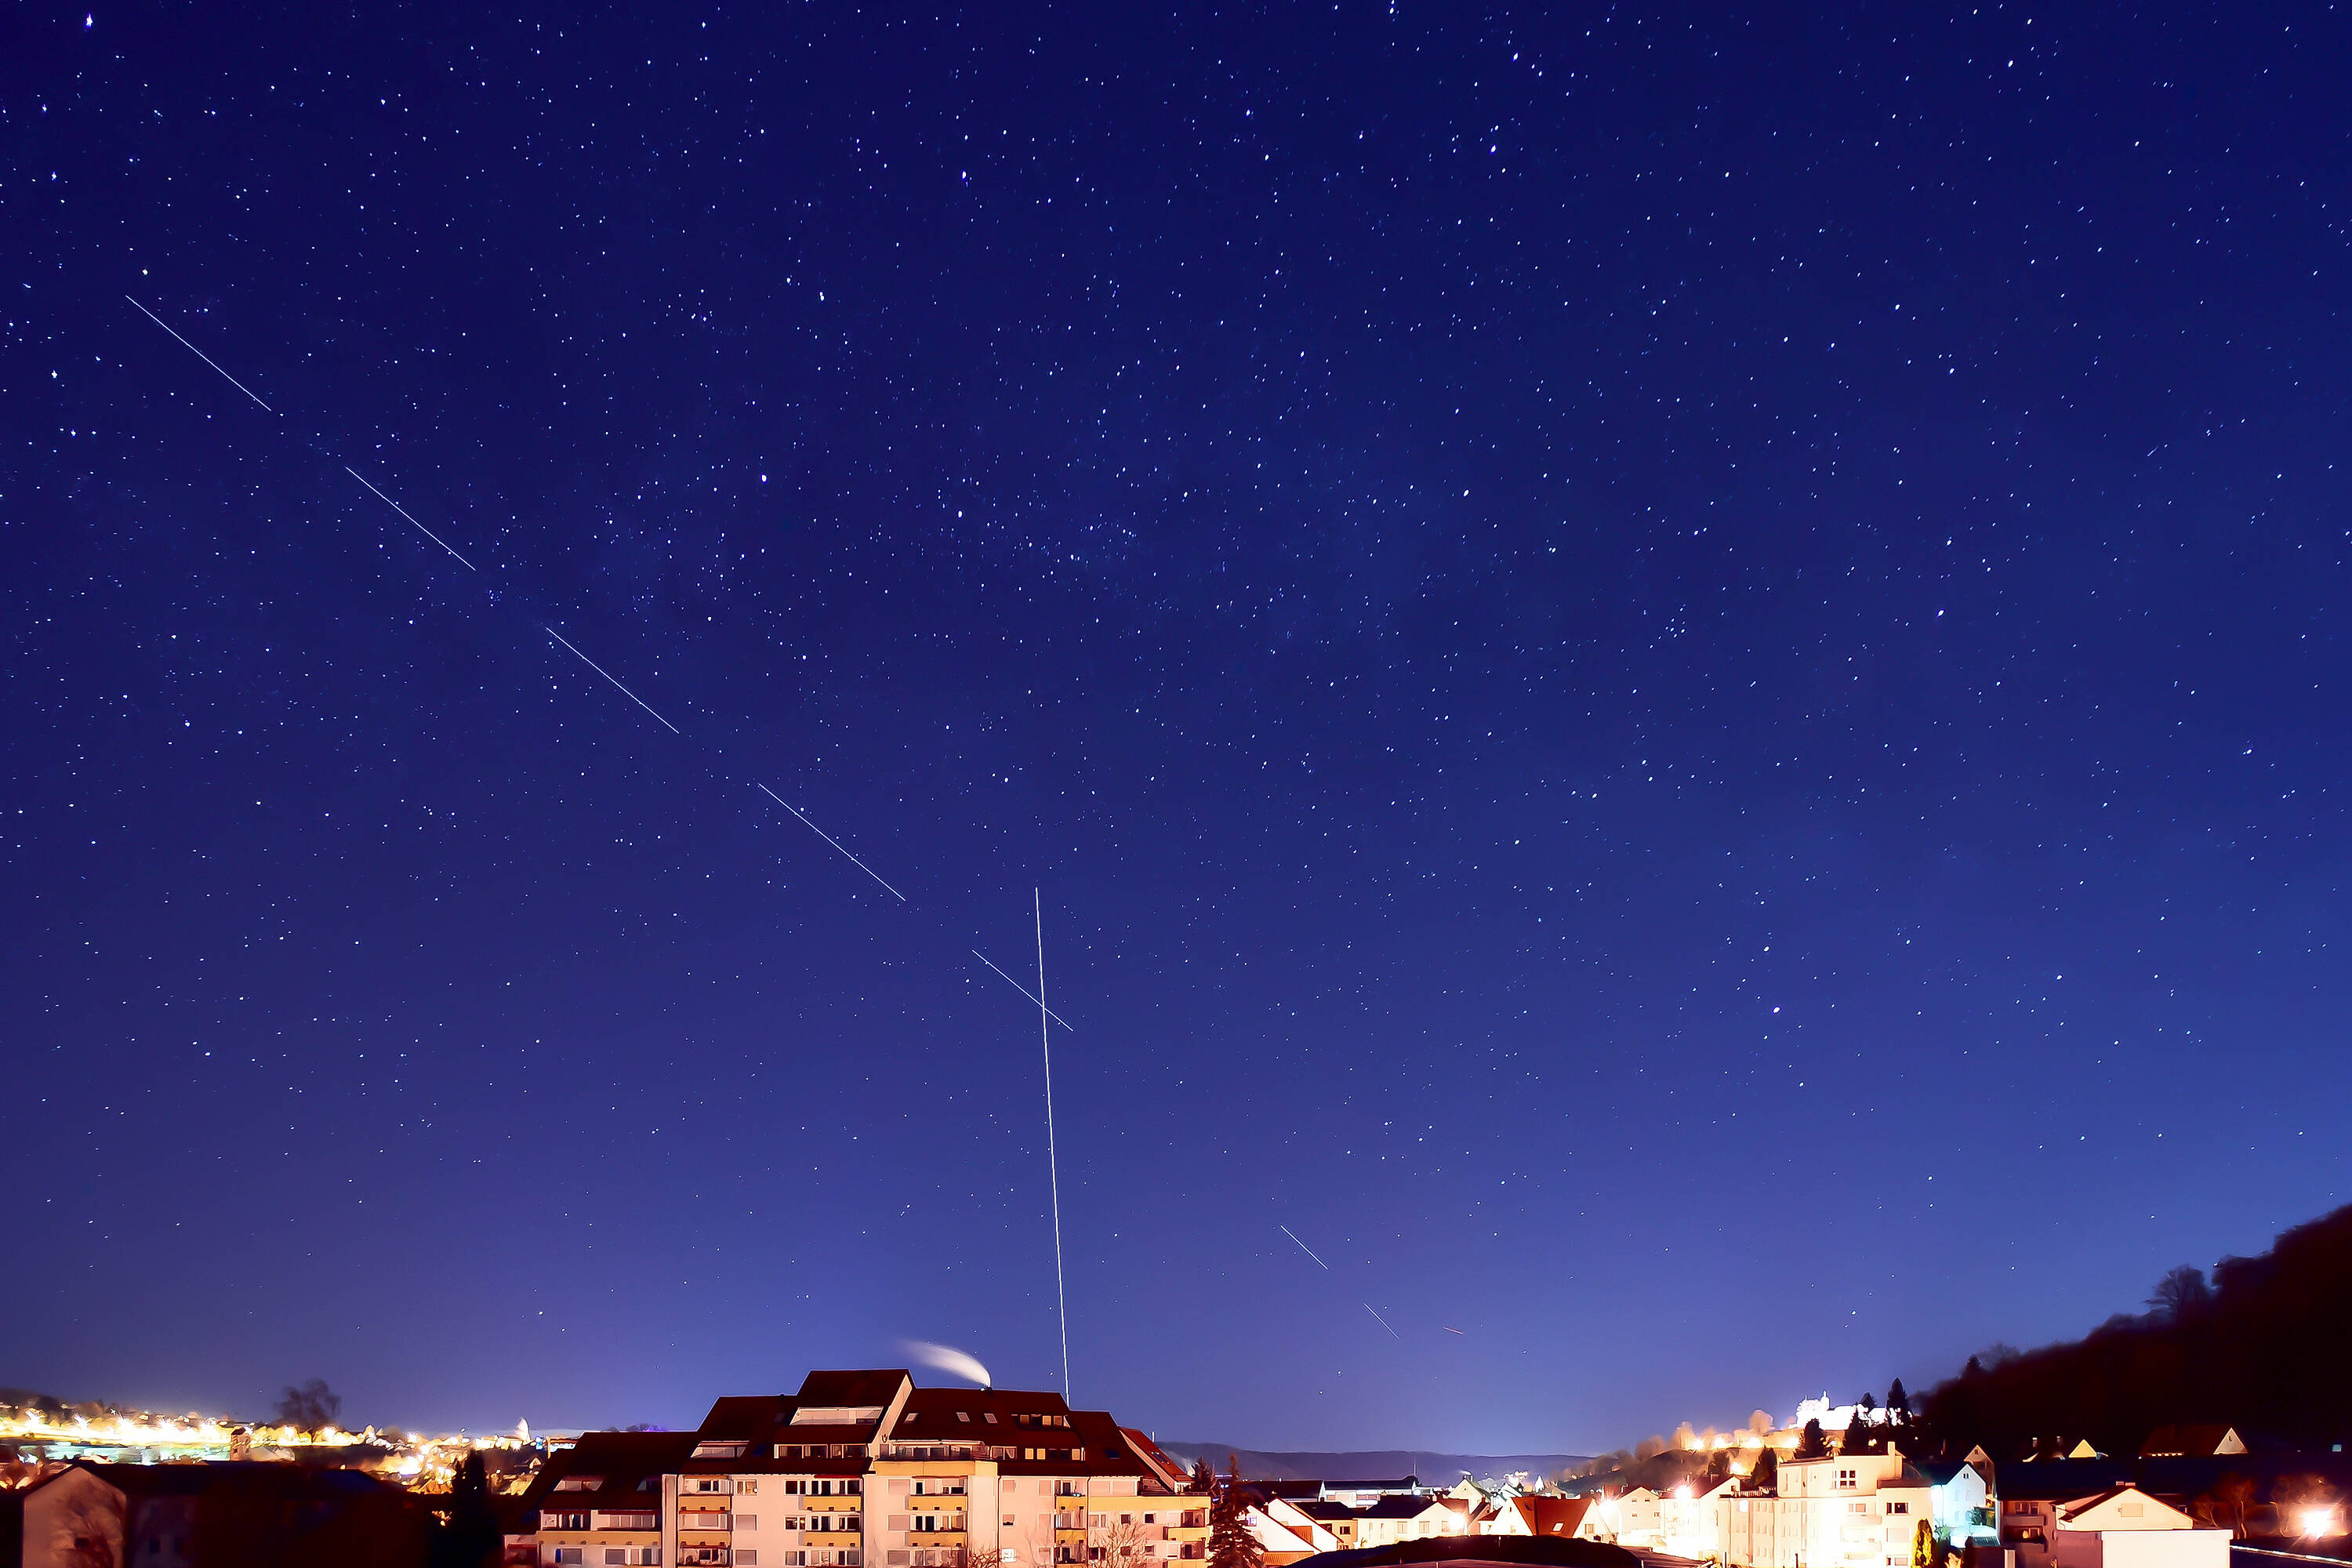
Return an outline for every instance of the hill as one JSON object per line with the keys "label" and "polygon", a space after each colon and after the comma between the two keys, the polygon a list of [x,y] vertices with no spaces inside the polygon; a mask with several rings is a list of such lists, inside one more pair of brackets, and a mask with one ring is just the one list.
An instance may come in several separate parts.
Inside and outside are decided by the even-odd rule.
{"label": "hill", "polygon": [[1225,1444],[1161,1441],[1159,1447],[1187,1463],[1202,1458],[1222,1472],[1229,1454],[1235,1456],[1245,1478],[1255,1479],[1391,1479],[1415,1474],[1424,1482],[1450,1485],[1466,1471],[1477,1478],[1498,1478],[1519,1470],[1548,1477],[1586,1461],[1583,1456],[1561,1454],[1480,1456],[1419,1450],[1315,1451],[1259,1451]]}
{"label": "hill", "polygon": [[2245,1432],[2322,1453],[2352,1435],[2352,1336],[2344,1332],[2352,1295],[2352,1205],[2283,1233],[2266,1254],[2219,1260],[2209,1281],[2203,1270],[2184,1265],[2159,1282],[2147,1314],[2117,1316],[2083,1338],[2031,1352],[1979,1358],[1927,1395],[1925,1414],[1937,1436],[1951,1444],[1981,1443],[1999,1458],[2011,1456],[2037,1436],[2084,1436],[2106,1453],[2134,1454],[2153,1428],[2168,1423],[2226,1422]]}

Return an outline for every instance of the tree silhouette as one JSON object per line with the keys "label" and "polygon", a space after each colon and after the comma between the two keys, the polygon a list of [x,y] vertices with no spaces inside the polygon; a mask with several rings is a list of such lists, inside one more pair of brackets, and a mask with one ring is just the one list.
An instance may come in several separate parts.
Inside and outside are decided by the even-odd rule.
{"label": "tree silhouette", "polygon": [[2063,1431],[2111,1454],[2136,1454],[2154,1427],[2186,1421],[2227,1421],[2304,1449],[2323,1451],[2344,1437],[2344,1411],[2352,1408],[2352,1337],[2343,1333],[2344,1303],[2352,1298],[2352,1205],[2285,1231],[2264,1255],[2221,1259],[2201,1290],[2196,1270],[2175,1269],[2157,1288],[2155,1310],[2094,1330],[2080,1339],[2021,1353],[1994,1346],[1977,1357],[1975,1367],[1941,1384],[1923,1401],[1932,1436],[1957,1452],[1977,1443],[1997,1456],[2017,1453],[2035,1436]]}
{"label": "tree silhouette", "polygon": [[1248,1527],[1245,1516],[1246,1500],[1240,1492],[1237,1457],[1228,1454],[1228,1472],[1215,1492],[1212,1505],[1209,1552],[1212,1568],[1264,1568],[1264,1547]]}
{"label": "tree silhouette", "polygon": [[1779,1458],[1776,1450],[1768,1445],[1760,1449],[1745,1483],[1745,1489],[1756,1491],[1776,1489]]}
{"label": "tree silhouette", "polygon": [[309,1432],[316,1432],[332,1425],[341,1412],[341,1400],[322,1379],[313,1378],[304,1384],[287,1386],[275,1409],[278,1424]]}
{"label": "tree silhouette", "polygon": [[502,1533],[481,1454],[469,1451],[453,1476],[449,1521],[436,1539],[433,1556],[436,1568],[484,1568],[485,1563],[496,1563],[502,1548]]}
{"label": "tree silhouette", "polygon": [[1801,1432],[1799,1446],[1793,1457],[1799,1459],[1814,1459],[1831,1457],[1825,1434],[1818,1418],[1808,1419]]}
{"label": "tree silhouette", "polygon": [[2212,1292],[2202,1268],[2183,1264],[2171,1269],[2157,1283],[2146,1304],[2153,1310],[2156,1315],[2168,1321],[2177,1322],[2197,1314],[2211,1303]]}

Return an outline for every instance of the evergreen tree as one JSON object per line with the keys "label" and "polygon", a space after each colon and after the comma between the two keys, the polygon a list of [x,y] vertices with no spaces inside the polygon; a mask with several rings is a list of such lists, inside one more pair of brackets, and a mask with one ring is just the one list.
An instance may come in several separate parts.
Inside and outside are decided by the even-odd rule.
{"label": "evergreen tree", "polygon": [[1799,1459],[1813,1459],[1830,1457],[1830,1451],[1825,1434],[1818,1418],[1808,1419],[1801,1432],[1799,1447],[1793,1457]]}
{"label": "evergreen tree", "polygon": [[1264,1568],[1264,1547],[1247,1526],[1244,1512],[1248,1502],[1239,1489],[1238,1458],[1229,1454],[1227,1474],[1217,1488],[1211,1508],[1210,1568]]}
{"label": "evergreen tree", "polygon": [[1744,1486],[1744,1489],[1759,1492],[1777,1489],[1778,1451],[1769,1444],[1760,1449]]}
{"label": "evergreen tree", "polygon": [[434,1559],[443,1568],[481,1568],[497,1563],[502,1547],[502,1531],[489,1489],[484,1461],[478,1452],[468,1452],[453,1477],[449,1519],[435,1543]]}
{"label": "evergreen tree", "polygon": [[1204,1458],[1196,1458],[1191,1475],[1191,1483],[1192,1491],[1205,1496],[1213,1493],[1215,1486],[1214,1478]]}
{"label": "evergreen tree", "polygon": [[1899,1421],[1907,1421],[1912,1413],[1907,1393],[1899,1376],[1891,1384],[1886,1395],[1886,1406],[1890,1415]]}

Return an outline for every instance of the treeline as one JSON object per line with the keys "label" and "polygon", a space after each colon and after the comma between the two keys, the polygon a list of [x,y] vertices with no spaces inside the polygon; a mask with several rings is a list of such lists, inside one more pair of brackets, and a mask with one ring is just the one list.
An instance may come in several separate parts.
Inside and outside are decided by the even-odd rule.
{"label": "treeline", "polygon": [[2285,1232],[2262,1256],[2221,1258],[2210,1274],[2184,1265],[2160,1281],[2144,1314],[2116,1316],[2082,1339],[2022,1353],[2004,1351],[1978,1357],[1924,1398],[1926,1422],[1947,1449],[1979,1442],[1997,1459],[2014,1458],[2029,1443],[2062,1434],[2112,1454],[2134,1454],[2153,1428],[2170,1423],[2228,1423],[2253,1442],[2266,1436],[2313,1452],[2352,1437],[2352,1205]]}

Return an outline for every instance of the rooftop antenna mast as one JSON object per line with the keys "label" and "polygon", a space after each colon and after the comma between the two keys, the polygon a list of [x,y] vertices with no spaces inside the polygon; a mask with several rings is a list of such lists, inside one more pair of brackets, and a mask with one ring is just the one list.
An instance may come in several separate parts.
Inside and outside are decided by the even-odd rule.
{"label": "rooftop antenna mast", "polygon": [[1037,996],[1041,1013],[1041,1040],[1044,1051],[1045,1099],[1056,1280],[1057,1312],[1059,1317],[1064,1390],[1066,1405],[1071,1392],[1068,1361],[1066,1309],[1058,1202],[1058,1172],[1053,1110],[1049,1024],[1051,1016],[1046,1005],[1042,931],[1042,890],[1033,888],[1033,909],[1036,928],[1038,982]]}

